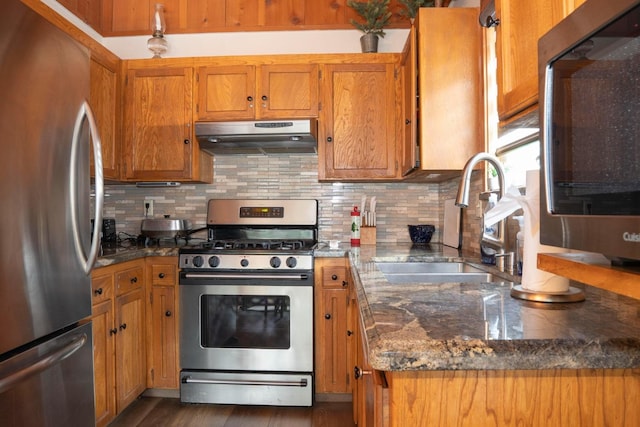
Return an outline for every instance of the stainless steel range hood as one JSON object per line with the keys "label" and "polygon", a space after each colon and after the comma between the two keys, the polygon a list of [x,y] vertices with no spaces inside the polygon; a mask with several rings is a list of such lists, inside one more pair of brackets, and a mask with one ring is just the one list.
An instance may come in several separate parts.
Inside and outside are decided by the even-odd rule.
{"label": "stainless steel range hood", "polygon": [[304,119],[302,120],[255,121],[219,122],[195,122],[195,133],[202,150],[216,155],[227,154],[265,154],[302,153],[317,153],[317,119]]}

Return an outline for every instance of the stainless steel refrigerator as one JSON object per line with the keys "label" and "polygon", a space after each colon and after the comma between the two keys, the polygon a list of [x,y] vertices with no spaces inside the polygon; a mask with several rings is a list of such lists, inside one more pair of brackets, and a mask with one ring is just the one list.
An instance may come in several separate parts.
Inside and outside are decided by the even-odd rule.
{"label": "stainless steel refrigerator", "polygon": [[[102,166],[99,139],[87,102],[89,95],[89,56],[87,51],[64,33],[17,0],[4,0],[0,17],[0,326],[0,426],[94,426],[94,396],[91,322],[87,320],[91,313],[90,271],[97,255],[99,233],[91,229],[91,217],[95,218],[95,228],[101,224],[102,196]],[[90,155],[96,166],[94,182],[90,181]],[[96,200],[90,199],[92,190]]]}

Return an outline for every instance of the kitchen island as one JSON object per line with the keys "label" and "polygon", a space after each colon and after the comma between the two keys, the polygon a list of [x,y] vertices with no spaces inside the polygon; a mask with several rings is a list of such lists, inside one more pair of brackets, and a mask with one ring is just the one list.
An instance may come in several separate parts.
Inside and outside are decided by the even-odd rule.
{"label": "kitchen island", "polygon": [[349,255],[359,310],[364,354],[371,368],[381,375],[373,399],[383,408],[375,408],[380,424],[393,426],[486,425],[636,425],[640,416],[640,316],[640,302],[608,291],[573,283],[584,288],[586,301],[574,303],[534,303],[515,299],[510,296],[511,276],[503,276],[504,281],[489,283],[444,283],[440,284],[390,283],[376,266],[376,262],[478,261],[436,244],[420,248],[411,245],[365,246],[350,251]]}

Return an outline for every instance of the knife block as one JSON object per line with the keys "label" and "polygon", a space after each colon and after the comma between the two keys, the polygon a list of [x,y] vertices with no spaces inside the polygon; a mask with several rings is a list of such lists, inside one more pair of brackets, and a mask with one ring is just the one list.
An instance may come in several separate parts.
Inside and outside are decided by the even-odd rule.
{"label": "knife block", "polygon": [[361,244],[364,245],[375,245],[376,243],[376,227],[367,226],[363,226],[360,230],[360,236]]}

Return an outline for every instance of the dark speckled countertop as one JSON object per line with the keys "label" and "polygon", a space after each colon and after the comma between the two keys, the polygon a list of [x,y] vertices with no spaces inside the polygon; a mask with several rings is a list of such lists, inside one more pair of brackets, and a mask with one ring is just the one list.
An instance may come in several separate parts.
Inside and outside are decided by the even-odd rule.
{"label": "dark speckled countertop", "polygon": [[[586,301],[574,303],[534,303],[511,298],[512,277],[505,275],[505,281],[492,283],[390,284],[376,266],[376,262],[463,260],[456,251],[438,244],[432,244],[422,249],[410,245],[364,246],[348,251],[366,335],[368,360],[374,369],[386,371],[417,370],[464,370],[584,368],[640,368],[640,301],[581,284],[571,283],[585,290]],[[478,259],[466,258],[470,262],[476,263]]]}

